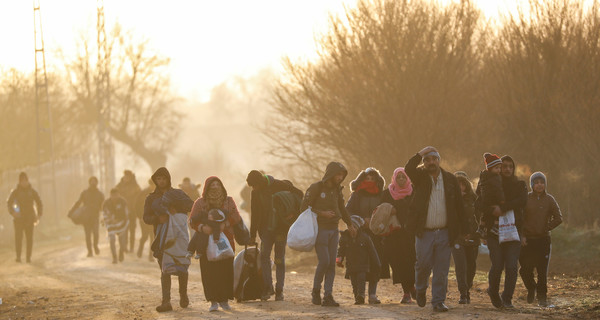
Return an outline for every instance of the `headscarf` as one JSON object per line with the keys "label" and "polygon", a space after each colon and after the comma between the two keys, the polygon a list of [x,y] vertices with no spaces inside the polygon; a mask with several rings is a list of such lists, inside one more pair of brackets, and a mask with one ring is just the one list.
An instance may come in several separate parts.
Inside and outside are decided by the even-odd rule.
{"label": "headscarf", "polygon": [[[210,208],[216,208],[218,209],[223,207],[224,203],[227,198],[227,194],[226,190],[223,185],[221,180],[217,176],[213,176],[206,179],[203,191],[202,196],[208,204]],[[219,189],[213,189],[209,187],[214,181],[218,181],[222,187]]]}
{"label": "headscarf", "polygon": [[[403,167],[398,167],[394,172],[392,177],[392,181],[388,187],[391,195],[394,200],[399,200],[404,198],[412,193],[413,189],[412,184],[410,179],[406,173]],[[400,186],[397,184],[396,177],[401,171],[407,179],[407,180],[404,186]]]}

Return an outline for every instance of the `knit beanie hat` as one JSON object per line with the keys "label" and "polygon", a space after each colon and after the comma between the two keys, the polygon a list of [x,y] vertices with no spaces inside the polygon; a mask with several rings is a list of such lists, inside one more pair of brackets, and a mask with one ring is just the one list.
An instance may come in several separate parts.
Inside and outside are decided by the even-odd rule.
{"label": "knit beanie hat", "polygon": [[537,171],[539,172],[534,172],[530,177],[530,185],[532,190],[534,185],[536,179],[542,179],[547,186],[547,179],[545,175],[541,172]]}
{"label": "knit beanie hat", "polygon": [[482,156],[484,156],[484,160],[486,165],[486,169],[490,170],[489,169],[497,165],[503,164],[502,163],[502,159],[501,161],[500,157],[495,154],[486,153]]}
{"label": "knit beanie hat", "polygon": [[252,170],[248,175],[246,180],[249,186],[254,187],[260,186],[266,183],[266,177],[260,171],[256,170]]}
{"label": "knit beanie hat", "polygon": [[364,224],[365,222],[363,218],[357,215],[352,215],[351,217],[352,225],[357,229],[361,228]]}
{"label": "knit beanie hat", "polygon": [[441,159],[440,155],[437,149],[436,149],[432,147],[433,150],[423,156],[423,159],[429,156],[433,156],[439,158],[437,159]]}
{"label": "knit beanie hat", "polygon": [[469,180],[469,178],[466,172],[462,171],[458,171],[453,174],[457,177],[462,177],[468,180]]}

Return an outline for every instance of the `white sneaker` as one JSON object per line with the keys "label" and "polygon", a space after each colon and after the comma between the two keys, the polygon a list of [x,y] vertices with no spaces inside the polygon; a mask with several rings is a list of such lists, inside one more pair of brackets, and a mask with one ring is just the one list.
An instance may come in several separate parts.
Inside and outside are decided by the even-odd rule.
{"label": "white sneaker", "polygon": [[209,312],[219,311],[218,310],[218,303],[216,302],[211,302],[211,306],[209,308]]}
{"label": "white sneaker", "polygon": [[225,302],[219,302],[219,304],[223,310],[227,310],[227,311],[231,310],[231,308],[229,304],[228,305],[228,301],[223,301]]}

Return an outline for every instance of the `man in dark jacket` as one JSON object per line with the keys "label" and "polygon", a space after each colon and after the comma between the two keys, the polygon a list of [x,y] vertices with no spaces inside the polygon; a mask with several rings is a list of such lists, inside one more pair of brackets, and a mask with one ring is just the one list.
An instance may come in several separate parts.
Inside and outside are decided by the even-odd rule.
{"label": "man in dark jacket", "polygon": [[[357,230],[352,224],[350,217],[345,207],[345,202],[343,196],[341,183],[346,177],[348,173],[345,167],[340,162],[332,162],[327,165],[326,171],[321,181],[312,184],[307,190],[301,205],[301,213],[311,206],[313,212],[317,214],[318,232],[315,247],[318,259],[318,264],[315,273],[312,294],[312,303],[316,305],[329,306],[339,306],[332,296],[339,236],[338,224],[340,219],[345,222],[352,236],[354,236]],[[321,301],[320,291],[324,278],[324,296]]]}
{"label": "man in dark jacket", "polygon": [[[416,280],[417,302],[420,307],[424,307],[426,303],[426,293],[430,275],[433,268],[432,291],[432,303],[434,311],[439,312],[448,311],[448,307],[444,304],[446,297],[448,276],[452,247],[457,240],[465,234],[468,229],[468,223],[464,210],[460,188],[456,176],[440,168],[440,155],[434,147],[426,147],[410,159],[404,169],[414,185],[413,199],[410,208],[408,227],[416,236]],[[418,167],[422,161],[424,166]]]}
{"label": "man in dark jacket", "polygon": [[[303,197],[303,192],[295,187],[290,182],[286,182],[273,178],[272,176],[263,174],[257,170],[252,170],[248,175],[246,180],[248,184],[252,189],[251,196],[251,243],[255,243],[257,230],[261,240],[261,262],[264,267],[270,264],[271,252],[275,246],[274,258],[276,269],[276,278],[275,301],[283,301],[283,290],[285,274],[285,251],[287,236],[287,230],[283,230],[274,223],[273,194],[284,191],[290,192],[300,199]],[[264,286],[261,300],[267,301],[273,293],[273,289],[271,268],[262,268]]]}
{"label": "man in dark jacket", "polygon": [[[145,223],[154,227],[154,233],[156,237],[157,225],[165,223],[170,219],[168,213],[157,214],[153,208],[153,204],[156,200],[161,201],[163,194],[172,188],[171,183],[171,176],[169,172],[165,167],[161,167],[153,174],[151,178],[156,187],[154,191],[147,196],[145,201],[144,208],[143,220]],[[159,312],[171,311],[172,307],[170,301],[171,279],[171,275],[162,272],[162,259],[159,257],[158,262],[161,272],[162,304],[155,308]],[[180,297],[180,306],[185,308],[190,304],[187,294],[188,272],[182,273],[178,276]]]}
{"label": "man in dark jacket", "polygon": [[17,186],[11,193],[7,201],[8,211],[13,217],[15,232],[16,262],[21,262],[21,253],[23,234],[24,233],[26,237],[26,262],[30,263],[31,259],[33,240],[33,232],[34,226],[41,217],[43,213],[43,208],[41,200],[37,192],[32,187],[25,172],[21,172],[19,176],[19,182]]}
{"label": "man in dark jacket", "polygon": [[104,200],[104,194],[97,188],[98,180],[96,177],[89,177],[89,187],[81,193],[78,201],[74,205],[71,211],[78,209],[83,204],[84,216],[83,224],[86,240],[86,244],[88,252],[88,257],[93,257],[92,248],[92,235],[93,237],[93,248],[97,256],[100,252],[98,245],[99,233],[99,212],[101,211]]}
{"label": "man in dark jacket", "polygon": [[[129,170],[125,170],[123,176],[120,181],[116,187],[119,191],[120,195],[125,199],[128,205],[128,210],[130,213],[135,210],[135,202],[138,195],[141,190],[139,185],[136,180],[135,174]],[[134,248],[136,225],[137,216],[131,213],[129,216],[129,227],[127,231],[128,235],[128,245],[129,249],[125,248],[127,252],[133,252]]]}
{"label": "man in dark jacket", "polygon": [[[489,285],[488,294],[493,305],[497,308],[515,308],[512,304],[512,297],[515,289],[518,276],[518,260],[520,255],[521,247],[520,241],[499,242],[498,231],[499,217],[505,214],[510,210],[514,210],[515,221],[515,225],[521,238],[522,233],[523,211],[527,201],[528,192],[526,183],[515,176],[516,164],[510,156],[506,155],[501,158],[502,162],[501,172],[502,180],[502,186],[505,198],[505,202],[498,206],[484,206],[479,196],[475,204],[476,210],[482,211],[482,220],[486,225],[488,230],[486,239],[484,239],[490,252],[491,265],[488,277]],[[501,296],[499,292],[500,283],[503,270],[505,271],[505,276],[504,289]]]}

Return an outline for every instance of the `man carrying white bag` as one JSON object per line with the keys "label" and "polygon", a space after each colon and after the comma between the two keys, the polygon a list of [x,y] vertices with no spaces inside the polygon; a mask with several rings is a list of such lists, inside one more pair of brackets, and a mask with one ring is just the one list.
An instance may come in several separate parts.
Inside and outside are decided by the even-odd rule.
{"label": "man carrying white bag", "polygon": [[[332,297],[333,285],[335,274],[336,260],[339,237],[338,225],[340,218],[344,221],[351,233],[355,233],[356,229],[352,225],[350,217],[346,210],[341,184],[347,175],[347,170],[341,163],[331,162],[327,167],[325,174],[322,180],[312,184],[306,192],[301,205],[302,213],[297,220],[290,228],[287,239],[289,247],[300,251],[310,251],[314,245],[318,259],[318,263],[315,273],[312,294],[312,303],[316,305],[329,306],[340,306]],[[324,295],[322,300],[320,293],[324,279]]]}

